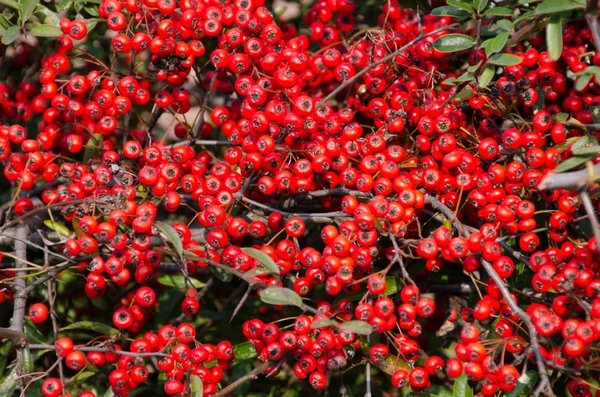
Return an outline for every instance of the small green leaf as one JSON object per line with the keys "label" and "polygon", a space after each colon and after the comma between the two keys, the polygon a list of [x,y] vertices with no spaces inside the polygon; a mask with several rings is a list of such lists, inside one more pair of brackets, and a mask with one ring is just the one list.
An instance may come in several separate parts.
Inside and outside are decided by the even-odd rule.
{"label": "small green leaf", "polygon": [[312,321],[311,328],[314,329],[323,328],[328,327],[337,328],[340,326],[339,325],[336,321],[325,318],[321,318],[317,320],[313,322]]}
{"label": "small green leaf", "polygon": [[271,257],[262,251],[258,249],[247,247],[241,249],[250,256],[255,259],[259,262],[267,269],[268,273],[279,276],[280,270]]}
{"label": "small green leaf", "polygon": [[12,344],[10,341],[6,341],[0,345],[0,379],[1,379],[6,369],[6,362],[8,358],[8,355],[12,346]]}
{"label": "small green leaf", "polygon": [[[188,284],[186,282],[186,278],[181,274],[165,274],[157,279],[158,282],[163,285],[177,288],[184,289],[188,288]],[[200,288],[206,284],[189,276],[187,279],[189,283],[195,288]]]}
{"label": "small green leaf", "polygon": [[570,114],[562,112],[554,115],[554,117],[555,121],[559,123],[563,123],[568,119],[569,115]]}
{"label": "small green leaf", "polygon": [[559,60],[562,54],[563,45],[563,41],[562,22],[559,14],[555,14],[550,17],[550,20],[546,28],[546,43],[549,55],[552,60],[557,61]]}
{"label": "small green leaf", "polygon": [[48,25],[52,25],[56,27],[58,27],[60,23],[60,16],[56,13],[48,8],[40,5],[36,9],[35,14],[39,13],[44,15],[46,17],[42,19],[41,18],[42,23]]}
{"label": "small green leaf", "polygon": [[473,390],[468,384],[468,376],[464,373],[455,380],[453,390],[453,397],[473,397]]}
{"label": "small green leaf", "polygon": [[538,375],[536,371],[530,370],[532,371],[528,371],[519,377],[515,386],[515,388],[511,391],[506,393],[503,397],[513,397],[528,396],[536,383],[538,378]]}
{"label": "small green leaf", "polygon": [[475,78],[473,74],[467,72],[460,75],[456,80],[458,82],[465,82],[474,80],[474,78]]}
{"label": "small green leaf", "polygon": [[20,9],[19,5],[16,1],[10,0],[0,0],[0,4],[10,7],[16,10]]}
{"label": "small green leaf", "polygon": [[538,99],[534,105],[533,107],[534,111],[536,111],[540,110],[544,107],[546,94],[545,90],[536,87],[536,91],[538,95]]}
{"label": "small green leaf", "polygon": [[455,98],[455,101],[460,102],[461,102],[467,99],[472,96],[473,92],[473,90],[469,87],[467,87],[461,91]]}
{"label": "small green leaf", "polygon": [[505,53],[500,54],[495,54],[488,59],[488,63],[499,66],[509,66],[519,64],[523,61],[521,57],[511,54]]}
{"label": "small green leaf", "polygon": [[107,325],[99,322],[89,321],[79,321],[81,322],[76,322],[68,325],[60,329],[60,331],[75,329],[82,329],[97,332],[106,335],[110,335],[119,333],[117,329]]}
{"label": "small green leaf", "polygon": [[101,149],[99,149],[102,144],[104,138],[103,134],[93,134],[88,141],[85,149],[83,158],[84,162],[88,162],[88,161],[97,156]]}
{"label": "small green leaf", "polygon": [[509,35],[509,31],[505,31],[500,33],[493,39],[492,40],[491,47],[490,49],[492,53],[496,53],[501,51],[506,45],[508,41]]}
{"label": "small green leaf", "polygon": [[484,13],[484,15],[495,16],[512,16],[513,12],[511,9],[504,7],[495,7],[487,9]]}
{"label": "small green leaf", "polygon": [[441,84],[448,85],[455,85],[457,82],[456,78],[452,77],[448,77],[450,78],[446,78]]}
{"label": "small green leaf", "polygon": [[38,0],[21,0],[20,3],[20,15],[21,23],[23,24],[28,21],[32,14],[38,4]]}
{"label": "small green leaf", "polygon": [[473,0],[473,3],[474,7],[477,11],[479,13],[486,8],[488,4],[488,0]]}
{"label": "small green leaf", "polygon": [[191,396],[194,397],[203,397],[203,384],[202,380],[199,376],[195,375],[191,375]]}
{"label": "small green leaf", "polygon": [[24,348],[22,352],[23,356],[23,370],[27,373],[31,372],[33,369],[33,360],[31,352],[27,347],[25,350]]}
{"label": "small green leaf", "polygon": [[3,381],[0,385],[0,396],[12,396],[17,386],[18,382],[18,376],[16,372],[16,366],[12,368],[12,369],[8,375]]}
{"label": "small green leaf", "polygon": [[356,334],[361,335],[370,335],[373,331],[373,327],[365,321],[353,320],[354,321],[349,321],[341,323],[340,328],[342,330],[350,331]]}
{"label": "small green leaf", "polygon": [[583,75],[578,77],[575,83],[574,87],[576,91],[583,91],[588,85],[591,81],[593,77],[593,74],[586,74],[588,75]]}
{"label": "small green leaf", "polygon": [[436,16],[449,16],[459,18],[459,19],[465,17],[469,16],[470,14],[464,10],[455,7],[449,6],[443,6],[435,8],[431,11],[431,15]]}
{"label": "small green leaf", "polygon": [[289,305],[296,306],[303,309],[303,305],[301,297],[295,292],[291,289],[279,287],[271,287],[261,291],[259,294],[262,301],[269,304],[278,305]]}
{"label": "small green leaf", "polygon": [[62,0],[58,3],[57,7],[57,11],[60,13],[68,11],[72,6],[74,2],[74,0]]}
{"label": "small green leaf", "polygon": [[34,27],[30,30],[30,34],[39,37],[58,37],[62,35],[61,29],[57,26],[46,24],[41,24],[43,25],[38,25]]}
{"label": "small green leaf", "polygon": [[489,66],[483,71],[479,78],[479,87],[482,88],[486,88],[492,80],[495,75],[495,67],[491,66]]}
{"label": "small green leaf", "polygon": [[578,156],[582,156],[595,155],[593,156],[600,154],[600,146],[596,145],[592,145],[594,146],[590,146],[573,150],[572,151],[573,155]]}
{"label": "small green leaf", "polygon": [[104,394],[103,397],[115,397],[115,396],[113,392],[111,387],[109,387]]}
{"label": "small green leaf", "polygon": [[2,36],[2,44],[7,45],[12,43],[17,37],[20,31],[19,27],[17,26],[11,26],[10,28],[6,29]]}
{"label": "small green leaf", "polygon": [[177,232],[172,226],[165,222],[161,221],[156,221],[154,224],[167,238],[172,244],[174,248],[180,259],[182,259],[183,251],[183,244]]}
{"label": "small green leaf", "polygon": [[501,19],[496,22],[496,23],[500,28],[508,32],[511,32],[513,29],[513,25],[511,21],[506,19]]}
{"label": "small green leaf", "polygon": [[537,7],[533,12],[537,15],[541,15],[573,10],[580,8],[584,8],[584,6],[572,0],[543,0]]}
{"label": "small green leaf", "polygon": [[439,38],[433,43],[433,47],[437,50],[441,52],[456,52],[468,49],[473,47],[476,43],[474,38],[466,35],[460,34],[447,34]]}
{"label": "small green leaf", "polygon": [[600,107],[596,106],[593,106],[591,109],[592,116],[593,120],[594,123],[599,124],[600,124]]}
{"label": "small green leaf", "polygon": [[244,342],[234,346],[234,358],[233,363],[236,364],[256,357],[257,353],[253,343],[251,342]]}
{"label": "small green leaf", "polygon": [[558,173],[566,171],[581,165],[597,156],[597,153],[589,155],[579,156],[572,157],[562,162],[555,168],[555,172]]}
{"label": "small green leaf", "polygon": [[64,225],[59,222],[57,222],[50,220],[45,220],[44,223],[48,228],[66,237],[69,237],[74,233]]}
{"label": "small green leaf", "polygon": [[447,5],[459,8],[460,9],[467,11],[469,13],[474,13],[474,11],[473,7],[469,4],[463,1],[459,0],[447,0]]}

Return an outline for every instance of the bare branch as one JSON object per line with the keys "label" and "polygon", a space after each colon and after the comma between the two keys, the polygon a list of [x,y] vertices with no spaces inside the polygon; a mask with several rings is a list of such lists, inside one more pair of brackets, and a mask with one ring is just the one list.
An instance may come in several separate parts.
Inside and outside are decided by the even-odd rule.
{"label": "bare branch", "polygon": [[554,174],[546,176],[538,185],[538,190],[555,190],[559,189],[572,190],[578,190],[583,182],[589,182],[590,176],[597,180],[600,178],[600,163],[593,166],[593,175],[590,175],[591,171],[587,169],[577,171]]}
{"label": "bare branch", "polygon": [[227,395],[240,386],[248,381],[252,380],[258,375],[265,371],[265,370],[271,366],[271,363],[268,361],[266,361],[257,366],[256,368],[247,374],[227,386],[217,393],[212,396],[215,397],[222,397]]}

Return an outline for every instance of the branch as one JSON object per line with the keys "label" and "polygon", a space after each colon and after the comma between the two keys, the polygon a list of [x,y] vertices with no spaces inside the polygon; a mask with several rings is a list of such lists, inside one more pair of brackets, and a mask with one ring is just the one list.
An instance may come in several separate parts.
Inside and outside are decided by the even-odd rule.
{"label": "branch", "polygon": [[[142,358],[145,357],[169,357],[170,355],[166,353],[158,352],[131,352],[110,348],[92,347],[84,346],[82,347],[75,347],[75,350],[86,352],[98,352],[105,353],[109,352],[115,354]],[[32,350],[53,350],[56,348],[52,345],[46,344],[30,344],[29,347]]]}
{"label": "branch", "polygon": [[277,209],[245,197],[238,196],[238,200],[242,201],[260,208],[272,212],[277,213],[285,217],[297,217],[303,219],[309,220],[315,223],[331,223],[335,220],[332,218],[348,218],[348,215],[342,211],[329,212],[321,213],[293,213],[282,211]]}
{"label": "branch", "polygon": [[593,205],[587,191],[581,190],[579,193],[580,198],[586,212],[589,216],[591,227],[592,227],[594,236],[596,240],[596,248],[600,247],[600,226],[596,217]]}
{"label": "branch", "polygon": [[5,339],[10,340],[17,349],[22,348],[26,346],[28,342],[26,335],[22,332],[9,328],[0,328],[0,339]]}
{"label": "branch", "polygon": [[[22,293],[26,287],[26,280],[27,272],[20,270],[16,272],[16,278],[13,285],[17,293],[14,298],[14,302],[12,318],[12,323],[10,329],[20,334],[24,334],[24,321],[26,309],[27,295]],[[26,261],[27,259],[27,245],[22,241],[26,241],[28,230],[28,226],[23,224],[18,227],[17,226],[16,235],[20,240],[15,241],[14,247],[16,256],[20,259],[16,265],[18,269],[27,267]],[[16,370],[18,374],[22,373],[24,361],[23,351],[18,348],[17,355]]]}
{"label": "branch", "polygon": [[195,139],[199,138],[204,125],[205,124],[204,115],[208,101],[213,90],[220,71],[219,69],[216,69],[212,78],[210,82],[208,90],[203,100],[200,111],[199,116],[198,124],[194,128],[191,136]]}
{"label": "branch", "polygon": [[246,382],[251,380],[271,366],[270,361],[265,361],[259,365],[253,370],[247,374],[227,386],[217,393],[212,396],[214,397],[222,397],[227,395],[240,386]]}
{"label": "branch", "polygon": [[546,176],[538,185],[538,190],[555,190],[559,189],[570,190],[578,190],[583,182],[590,182],[590,176],[594,181],[600,179],[600,163],[595,165],[592,169],[586,169],[577,171],[554,174]]}
{"label": "branch", "polygon": [[325,97],[321,99],[315,108],[321,107],[340,92],[355,82],[361,77],[372,69],[395,58],[397,56],[402,54],[406,50],[424,38],[434,35],[445,30],[450,30],[461,25],[454,23],[434,30],[426,34],[420,34],[412,40],[402,47],[379,60],[369,64],[369,66],[363,69],[350,78],[344,81],[335,89]]}

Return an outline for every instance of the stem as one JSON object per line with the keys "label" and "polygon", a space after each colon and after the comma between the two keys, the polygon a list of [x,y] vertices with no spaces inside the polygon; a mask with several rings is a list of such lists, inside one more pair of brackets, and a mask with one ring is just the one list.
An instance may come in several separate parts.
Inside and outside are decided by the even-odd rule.
{"label": "stem", "polygon": [[[199,138],[204,125],[205,124],[204,115],[208,101],[213,90],[220,71],[218,68],[214,73],[214,74],[210,82],[208,90],[203,100],[200,111],[199,116],[198,124],[193,129],[192,136],[195,140]],[[200,78],[200,76],[197,77]]]}
{"label": "stem", "polygon": [[[27,295],[22,293],[26,287],[26,278],[27,273],[23,271],[17,271],[16,274],[17,277],[14,282],[14,287],[17,292],[14,298],[14,303],[12,319],[12,323],[10,329],[24,336],[24,321],[26,309]],[[28,230],[27,225],[18,225],[16,232],[16,236],[20,239],[15,241],[14,247],[16,256],[21,259],[16,264],[17,268],[22,268],[27,267],[26,261],[27,255],[27,245],[22,241],[26,241]],[[17,374],[21,374],[23,370],[23,362],[24,358],[22,349],[17,349],[17,357],[16,368]]]}
{"label": "stem", "polygon": [[265,362],[260,364],[253,370],[247,374],[227,386],[217,393],[212,396],[214,397],[222,397],[227,395],[240,386],[246,382],[251,380],[271,366],[270,361]]}

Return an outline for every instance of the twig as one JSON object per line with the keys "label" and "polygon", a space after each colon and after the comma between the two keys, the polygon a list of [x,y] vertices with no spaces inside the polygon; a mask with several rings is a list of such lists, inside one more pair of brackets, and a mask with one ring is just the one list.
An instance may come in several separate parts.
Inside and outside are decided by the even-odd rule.
{"label": "twig", "polygon": [[200,111],[198,123],[195,125],[191,136],[194,139],[198,139],[200,136],[202,130],[205,123],[204,116],[210,95],[212,94],[220,70],[216,69],[212,78],[210,82],[208,90],[203,100]]}
{"label": "twig", "polygon": [[[14,301],[11,330],[24,334],[24,320],[26,309],[27,295],[22,293],[26,287],[26,272],[21,271],[17,271],[16,274],[17,277],[14,282],[14,287],[18,293],[14,296]],[[17,261],[17,268],[21,268],[28,267],[24,261],[27,257],[27,245],[22,241],[26,241],[28,231],[28,227],[25,225],[20,225],[16,231],[16,236],[20,239],[15,242],[14,247],[16,256],[23,260]],[[22,373],[24,361],[24,358],[22,349],[17,349],[17,356],[16,369],[18,376]]]}
{"label": "twig", "polygon": [[405,268],[403,260],[400,254],[400,249],[393,232],[392,231],[392,227],[390,222],[387,219],[386,221],[388,228],[388,233],[393,245],[394,249],[395,257],[395,261],[400,265],[402,275],[405,281],[409,281],[411,284],[416,285]]}
{"label": "twig", "polygon": [[251,380],[271,366],[271,364],[268,360],[259,365],[254,369],[250,372],[227,386],[217,393],[212,396],[215,397],[222,397],[227,395],[240,386],[246,382]]}
{"label": "twig", "polygon": [[581,201],[586,212],[589,216],[590,223],[593,230],[594,236],[596,240],[596,248],[600,247],[600,226],[598,222],[597,216],[595,214],[594,207],[588,194],[586,190],[580,190],[579,195]]}
{"label": "twig", "polygon": [[341,217],[346,218],[347,214],[342,211],[329,212],[321,213],[293,213],[282,211],[264,204],[260,203],[248,198],[244,197],[239,197],[239,200],[271,212],[277,213],[285,217],[296,217],[304,219],[310,220],[316,223],[328,223],[333,222],[333,218],[339,218]]}
{"label": "twig", "polygon": [[[554,174],[546,176],[539,184],[537,188],[540,190],[555,190],[559,189],[572,190],[578,190],[583,181],[592,182],[588,180],[592,175],[590,176],[591,170],[585,169],[584,170]],[[594,176],[596,181],[600,176],[600,163],[593,166],[593,178]]]}
{"label": "twig", "polygon": [[246,292],[239,302],[232,314],[229,321],[231,323],[249,296],[252,290],[252,286],[248,284],[248,288]]}
{"label": "twig", "polygon": [[[105,348],[89,346],[85,346],[81,347],[75,347],[75,350],[86,352],[98,352],[105,353],[110,352],[115,354],[142,358],[145,357],[166,357],[170,356],[169,354],[160,352],[131,352],[109,348]],[[54,350],[54,346],[47,344],[30,344],[29,347],[32,350]]]}

